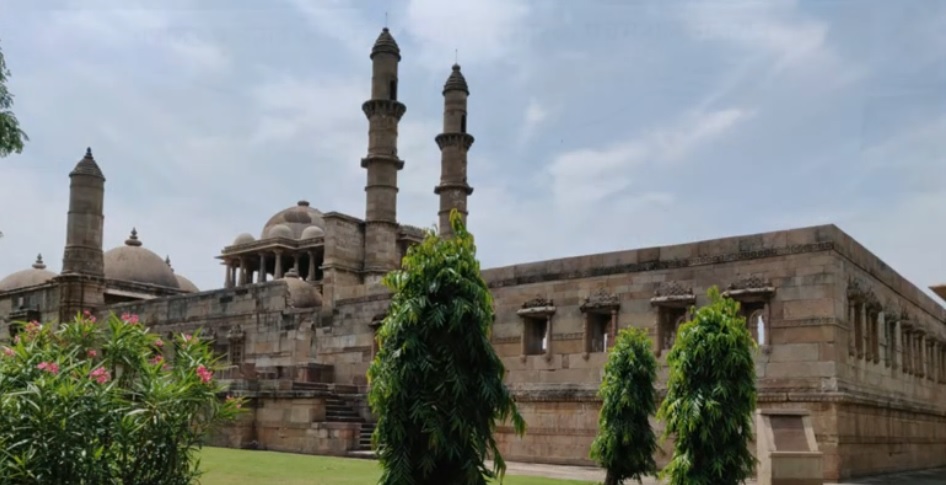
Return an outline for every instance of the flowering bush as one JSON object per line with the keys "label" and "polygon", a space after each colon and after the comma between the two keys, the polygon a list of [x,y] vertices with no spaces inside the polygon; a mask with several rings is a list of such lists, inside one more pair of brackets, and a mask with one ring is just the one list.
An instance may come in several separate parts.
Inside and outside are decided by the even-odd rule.
{"label": "flowering bush", "polygon": [[143,326],[134,315],[111,316],[104,322],[97,322],[89,314],[55,327],[32,322],[25,325],[10,345],[0,347],[0,483],[115,484],[189,484],[199,475],[196,453],[211,426],[233,419],[240,411],[241,399],[218,399],[222,389],[212,377],[219,364],[209,344],[194,336],[178,335],[171,346]]}

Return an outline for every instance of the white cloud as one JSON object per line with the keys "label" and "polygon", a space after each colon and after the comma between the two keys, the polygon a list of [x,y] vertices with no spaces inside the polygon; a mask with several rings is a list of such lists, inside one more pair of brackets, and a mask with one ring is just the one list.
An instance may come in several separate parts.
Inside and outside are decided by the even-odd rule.
{"label": "white cloud", "polygon": [[197,37],[193,35],[184,35],[179,37],[175,37],[168,39],[166,46],[171,52],[177,62],[189,69],[214,73],[226,70],[230,65],[231,60],[229,55],[217,44]]}
{"label": "white cloud", "polygon": [[560,210],[588,210],[594,205],[630,188],[641,173],[637,169],[646,164],[656,165],[679,162],[699,147],[725,134],[740,122],[752,115],[749,111],[741,109],[727,109],[708,113],[693,113],[686,116],[674,126],[651,131],[603,149],[582,149],[561,154],[552,162],[549,172],[552,178],[552,193]]}

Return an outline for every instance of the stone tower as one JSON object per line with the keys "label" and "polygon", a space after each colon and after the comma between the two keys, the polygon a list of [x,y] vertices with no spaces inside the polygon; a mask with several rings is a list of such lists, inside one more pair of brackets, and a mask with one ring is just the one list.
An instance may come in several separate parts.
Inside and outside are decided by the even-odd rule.
{"label": "stone tower", "polygon": [[103,241],[104,206],[104,189],[105,177],[93,157],[89,148],[70,174],[70,186],[69,209],[67,220],[66,245],[64,251],[62,270],[58,279],[60,283],[60,321],[72,320],[76,313],[88,310],[93,312],[101,308],[104,303],[104,264]]}
{"label": "stone tower", "polygon": [[449,217],[452,209],[456,208],[465,224],[468,213],[467,204],[468,196],[473,193],[473,188],[468,185],[467,176],[467,154],[475,138],[467,132],[467,99],[469,95],[468,87],[459,65],[455,63],[443,89],[444,103],[444,116],[443,133],[436,136],[435,140],[441,151],[441,183],[433,190],[440,198],[439,213],[439,229],[441,237],[450,237],[452,233]]}
{"label": "stone tower", "polygon": [[399,48],[388,29],[384,28],[374,45],[370,57],[372,61],[372,80],[371,99],[365,102],[362,108],[369,122],[369,139],[367,156],[360,163],[367,171],[365,233],[365,283],[376,283],[384,274],[398,267],[397,236],[397,214],[398,172],[404,167],[404,162],[398,158],[397,149],[398,123],[406,111],[406,106],[397,100],[398,84],[398,65],[401,58]]}

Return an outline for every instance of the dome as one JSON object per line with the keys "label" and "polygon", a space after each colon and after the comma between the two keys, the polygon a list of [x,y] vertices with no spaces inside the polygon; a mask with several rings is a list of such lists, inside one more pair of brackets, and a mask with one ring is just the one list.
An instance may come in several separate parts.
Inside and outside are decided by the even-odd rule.
{"label": "dome", "polygon": [[454,64],[452,67],[452,71],[445,84],[443,91],[444,94],[449,91],[462,91],[469,95],[469,91],[468,86],[458,64]]}
{"label": "dome", "polygon": [[268,238],[286,238],[293,239],[293,231],[288,225],[284,224],[276,224],[268,229],[266,236]]}
{"label": "dome", "polygon": [[270,233],[273,226],[282,225],[286,226],[290,230],[288,236],[282,236],[284,229],[279,229],[280,233],[280,237],[287,237],[295,239],[301,238],[303,231],[307,228],[314,225],[324,230],[325,226],[322,213],[316,209],[310,207],[308,201],[298,201],[297,205],[286,209],[279,212],[270,218],[264,227],[261,234],[261,238],[275,237]]}
{"label": "dome", "polygon": [[277,280],[285,283],[287,287],[289,295],[289,306],[296,308],[308,308],[322,305],[322,298],[320,293],[317,288],[300,279],[298,273],[294,270],[289,270],[284,277]]}
{"label": "dome", "polygon": [[300,239],[304,240],[318,237],[322,237],[325,234],[323,229],[317,226],[309,226],[303,230]]}
{"label": "dome", "polygon": [[178,274],[175,274],[175,277],[181,290],[183,290],[187,292],[196,293],[200,291],[198,287],[191,281],[189,279]]}
{"label": "dome", "polygon": [[179,288],[178,280],[166,261],[153,252],[143,247],[137,236],[137,231],[133,228],[130,237],[125,241],[125,245],[108,251],[104,255],[104,266],[106,278],[117,280],[153,285],[171,288]]}
{"label": "dome", "polygon": [[175,277],[181,290],[183,290],[187,292],[196,293],[200,291],[192,281],[187,278],[180,275],[175,272],[170,260],[169,256],[166,256],[165,262],[171,271],[175,273]]}
{"label": "dome", "polygon": [[380,53],[386,53],[395,55],[399,61],[401,59],[399,47],[392,35],[387,27],[384,27],[372,48],[371,58]]}
{"label": "dome", "polygon": [[30,269],[19,271],[8,276],[0,281],[0,291],[8,291],[43,284],[58,275],[46,269],[41,253]]}
{"label": "dome", "polygon": [[237,245],[249,244],[254,242],[257,240],[253,236],[247,233],[242,233],[236,237],[232,245],[236,246]]}

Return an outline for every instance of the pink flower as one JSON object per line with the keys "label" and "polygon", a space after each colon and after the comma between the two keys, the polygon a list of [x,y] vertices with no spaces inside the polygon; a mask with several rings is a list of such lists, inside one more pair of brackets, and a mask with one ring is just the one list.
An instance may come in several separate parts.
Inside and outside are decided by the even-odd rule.
{"label": "pink flower", "polygon": [[209,383],[213,377],[213,373],[202,364],[197,367],[196,372],[203,383]]}
{"label": "pink flower", "polygon": [[21,337],[18,335],[16,335],[13,340],[15,344],[19,344],[21,341]]}
{"label": "pink flower", "polygon": [[159,355],[154,356],[149,362],[150,364],[155,365],[162,363],[164,361],[163,356]]}
{"label": "pink flower", "polygon": [[109,372],[103,367],[100,367],[93,370],[89,375],[90,378],[94,380],[99,384],[103,384],[109,381],[111,376]]}
{"label": "pink flower", "polygon": [[188,342],[192,339],[192,335],[188,334],[184,334],[183,336],[183,340],[186,342]]}
{"label": "pink flower", "polygon": [[[236,399],[232,396],[227,396],[226,401],[228,403],[236,401]],[[240,402],[236,402],[235,405],[236,409],[241,409],[242,405]]]}
{"label": "pink flower", "polygon": [[33,335],[37,333],[42,329],[42,325],[35,321],[29,321],[24,327],[24,331],[29,335]]}
{"label": "pink flower", "polygon": [[91,316],[91,312],[88,310],[84,310],[83,313],[83,315],[87,317]]}
{"label": "pink flower", "polygon": [[6,356],[11,357],[15,355],[15,353],[12,348],[7,347],[3,347],[3,352]]}
{"label": "pink flower", "polygon": [[159,348],[163,347],[164,346],[164,342],[159,338],[154,343],[155,346]]}
{"label": "pink flower", "polygon": [[98,355],[96,350],[92,349],[88,349],[90,350],[87,350],[87,356],[90,358],[94,358]]}
{"label": "pink flower", "polygon": [[37,368],[55,375],[59,373],[59,367],[57,363],[53,362],[42,362],[36,366]]}
{"label": "pink flower", "polygon": [[129,313],[125,313],[121,316],[121,320],[128,324],[135,325],[139,323],[139,319],[138,315]]}

